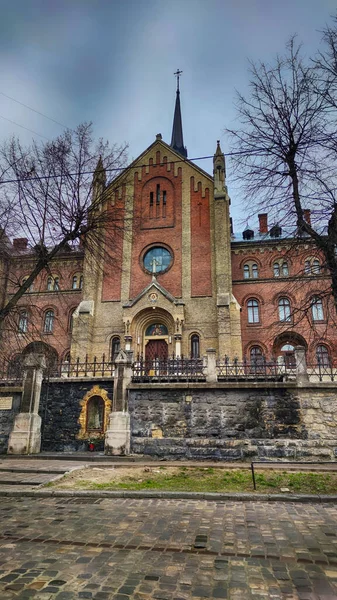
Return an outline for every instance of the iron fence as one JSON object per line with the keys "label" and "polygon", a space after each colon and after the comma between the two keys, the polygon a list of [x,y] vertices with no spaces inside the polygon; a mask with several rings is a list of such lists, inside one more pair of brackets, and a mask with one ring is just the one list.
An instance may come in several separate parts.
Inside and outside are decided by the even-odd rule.
{"label": "iron fence", "polygon": [[255,381],[259,380],[264,381],[268,380],[281,381],[296,379],[296,367],[278,363],[277,361],[272,361],[260,360],[251,362],[244,360],[241,362],[237,360],[230,361],[229,357],[224,357],[226,358],[218,360],[216,364],[217,376],[218,381],[222,381],[251,380]]}
{"label": "iron fence", "polygon": [[307,365],[307,371],[309,378],[309,382],[327,382],[331,381],[332,382],[337,381],[337,367],[330,364],[326,364],[319,362],[314,365]]}
{"label": "iron fence", "polygon": [[204,367],[202,359],[172,358],[161,360],[159,359],[147,360],[140,357],[132,365],[132,382],[165,381],[181,380],[196,381],[205,381]]}
{"label": "iron fence", "polygon": [[98,360],[96,355],[92,361],[89,361],[87,355],[84,361],[80,361],[78,357],[75,362],[65,361],[50,366],[47,370],[46,376],[49,378],[75,378],[86,377],[90,378],[99,377],[113,377],[115,372],[115,362],[105,360],[105,355],[103,355],[101,360]]}

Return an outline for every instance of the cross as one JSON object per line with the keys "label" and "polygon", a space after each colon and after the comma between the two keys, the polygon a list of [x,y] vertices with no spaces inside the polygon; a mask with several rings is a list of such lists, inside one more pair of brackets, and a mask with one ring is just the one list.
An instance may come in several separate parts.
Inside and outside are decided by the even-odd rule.
{"label": "cross", "polygon": [[179,91],[179,78],[180,76],[183,72],[178,69],[177,70],[174,74],[177,78],[177,91]]}
{"label": "cross", "polygon": [[152,273],[155,274],[156,272],[156,266],[160,266],[158,265],[160,264],[154,257],[150,263],[151,267],[152,265]]}

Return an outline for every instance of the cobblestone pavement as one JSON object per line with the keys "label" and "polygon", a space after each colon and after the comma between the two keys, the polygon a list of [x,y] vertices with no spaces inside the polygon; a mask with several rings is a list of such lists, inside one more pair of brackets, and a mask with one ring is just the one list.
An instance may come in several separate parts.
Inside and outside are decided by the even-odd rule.
{"label": "cobblestone pavement", "polygon": [[78,599],[113,600],[177,600],[226,598],[230,600],[263,599],[337,600],[337,505],[225,502],[156,500],[75,498],[2,498],[0,509],[0,599],[69,600]]}

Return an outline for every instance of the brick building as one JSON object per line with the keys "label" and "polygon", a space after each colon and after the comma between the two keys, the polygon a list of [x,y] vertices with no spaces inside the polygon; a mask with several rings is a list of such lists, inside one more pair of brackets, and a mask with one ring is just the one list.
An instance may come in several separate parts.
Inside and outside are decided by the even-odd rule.
{"label": "brick building", "polygon": [[[101,163],[94,174],[94,191],[103,197],[104,210],[119,208],[124,220],[123,230],[106,236],[104,243],[114,249],[114,264],[86,253],[82,248],[66,251],[56,259],[48,272],[42,273],[20,303],[16,314],[17,332],[10,328],[6,340],[6,352],[13,368],[22,354],[38,348],[47,350],[50,361],[64,361],[105,356],[107,360],[113,359],[121,347],[150,359],[177,356],[202,357],[208,348],[214,348],[218,356],[259,361],[273,359],[292,364],[295,346],[304,346],[309,361],[327,364],[337,355],[337,334],[328,321],[333,308],[330,301],[321,298],[322,289],[328,289],[329,281],[322,265],[322,259],[310,240],[303,238],[300,244],[294,241],[292,233],[267,222],[267,215],[259,215],[259,232],[248,229],[238,236],[231,233],[229,196],[227,192],[225,158],[218,142],[213,161],[214,168],[212,176],[188,160],[183,141],[179,90],[177,90],[171,145],[166,144],[159,133],[154,141],[111,186],[106,187]],[[10,296],[29,273],[34,256],[25,239],[15,239],[8,253],[6,294]]]}

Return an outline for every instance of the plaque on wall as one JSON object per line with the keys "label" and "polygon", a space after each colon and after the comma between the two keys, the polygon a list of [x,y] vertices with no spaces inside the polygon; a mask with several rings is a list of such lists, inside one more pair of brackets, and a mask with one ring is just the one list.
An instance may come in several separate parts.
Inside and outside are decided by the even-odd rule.
{"label": "plaque on wall", "polygon": [[1,397],[0,395],[0,410],[11,410],[12,408],[13,401],[13,397]]}

